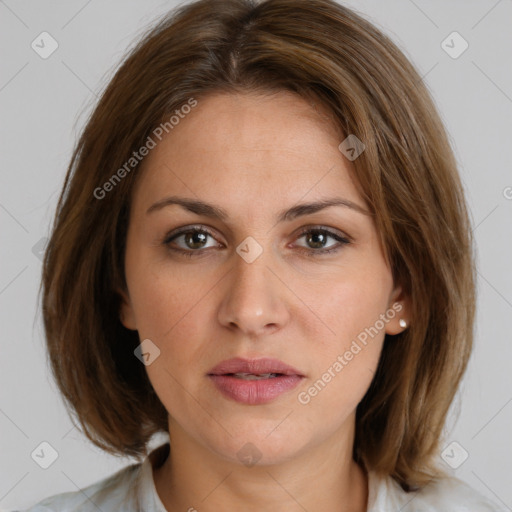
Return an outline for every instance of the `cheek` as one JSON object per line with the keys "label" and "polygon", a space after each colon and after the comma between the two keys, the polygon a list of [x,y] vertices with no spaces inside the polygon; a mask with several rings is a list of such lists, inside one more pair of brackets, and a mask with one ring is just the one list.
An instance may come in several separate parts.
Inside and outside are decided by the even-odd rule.
{"label": "cheek", "polygon": [[[297,288],[301,297],[308,297],[305,302],[307,306],[300,315],[304,318],[309,308],[311,317],[317,319],[312,325],[321,336],[316,335],[316,340],[322,352],[330,353],[348,348],[352,340],[367,329],[372,328],[386,310],[392,286],[392,277],[386,267],[378,264],[371,265],[361,264],[361,265],[335,271],[317,281],[314,287],[307,283],[303,283],[301,289]],[[384,331],[382,323],[378,322],[377,327]]]}
{"label": "cheek", "polygon": [[382,340],[375,338],[371,347],[357,349],[357,353],[353,353],[349,361],[344,351],[330,359],[328,364],[300,390],[297,398],[298,406],[305,417],[314,418],[315,423],[319,423],[328,431],[336,428],[344,423],[350,415],[354,414],[358,405],[366,393],[372,381],[377,366],[379,354],[382,347]]}
{"label": "cheek", "polygon": [[130,261],[127,260],[127,278],[129,282],[129,291],[140,337],[154,338],[164,342],[190,318],[197,316],[208,294],[219,278],[214,275],[203,275],[198,279],[197,272],[185,271],[178,267],[170,265],[165,256],[158,260],[143,253],[139,255],[134,255]]}
{"label": "cheek", "polygon": [[303,394],[299,396],[299,403],[314,410],[325,417],[340,420],[349,412],[354,410],[366,392],[372,380],[377,367],[385,335],[385,323],[382,319],[385,314],[392,283],[391,276],[384,271],[359,274],[355,271],[349,276],[334,278],[325,283],[322,293],[312,296],[308,305],[323,322],[317,321],[309,334],[312,341],[310,350],[313,370],[311,377],[302,389]]}
{"label": "cheek", "polygon": [[342,423],[356,408],[368,389],[376,371],[382,349],[385,333],[380,324],[376,325],[380,314],[384,311],[382,301],[370,300],[368,294],[356,293],[350,294],[348,288],[334,300],[330,301],[331,327],[335,333],[314,342],[316,349],[309,352],[313,363],[310,377],[301,389],[297,397],[298,403],[305,407],[308,414],[322,418],[326,425],[337,425]]}
{"label": "cheek", "polygon": [[[161,352],[153,364],[145,367],[156,391],[174,386],[172,376],[176,377],[180,383],[186,384],[191,375],[185,369],[197,367],[198,362],[208,360],[207,351],[212,334],[211,326],[212,322],[211,313],[207,312],[209,295],[219,278],[214,276],[199,279],[187,273],[170,272],[166,264],[158,265],[146,265],[147,272],[137,271],[132,274],[130,293],[133,308],[135,312],[140,340],[149,339],[155,343]],[[132,268],[144,268],[144,265],[137,267]]]}

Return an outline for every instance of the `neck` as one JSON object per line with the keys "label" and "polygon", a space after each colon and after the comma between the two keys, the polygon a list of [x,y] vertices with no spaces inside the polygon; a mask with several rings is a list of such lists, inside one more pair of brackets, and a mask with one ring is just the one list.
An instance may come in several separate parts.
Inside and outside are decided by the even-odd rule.
{"label": "neck", "polygon": [[172,441],[169,455],[163,464],[153,470],[156,490],[167,511],[211,512],[230,509],[251,512],[266,510],[289,512],[309,510],[324,512],[335,510],[342,512],[365,512],[367,508],[368,492],[368,478],[366,472],[352,458],[352,445],[332,438],[290,460],[271,464],[249,466],[223,458],[200,444],[177,426],[173,425],[170,437]]}

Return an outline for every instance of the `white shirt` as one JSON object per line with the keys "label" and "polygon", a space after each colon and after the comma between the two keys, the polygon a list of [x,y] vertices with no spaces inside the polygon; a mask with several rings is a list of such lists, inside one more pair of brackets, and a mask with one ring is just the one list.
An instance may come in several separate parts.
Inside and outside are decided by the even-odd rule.
{"label": "white shirt", "polygon": [[[167,512],[158,495],[153,481],[153,467],[158,467],[167,457],[169,450],[169,443],[165,443],[151,452],[142,463],[133,464],[122,469],[106,478],[88,486],[81,491],[74,491],[54,495],[41,501],[24,512],[103,512]],[[499,507],[460,480],[452,477],[437,481],[435,485],[430,484],[417,492],[406,493],[392,478],[380,478],[370,470],[368,474],[369,491],[367,512],[505,512],[505,508]],[[190,512],[195,509],[191,505]]]}

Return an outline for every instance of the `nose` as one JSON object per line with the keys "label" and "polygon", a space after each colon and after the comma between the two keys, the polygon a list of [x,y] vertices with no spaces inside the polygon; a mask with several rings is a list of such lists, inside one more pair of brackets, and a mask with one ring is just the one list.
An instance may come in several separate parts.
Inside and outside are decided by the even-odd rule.
{"label": "nose", "polygon": [[277,272],[272,267],[272,260],[265,250],[263,253],[250,263],[236,253],[234,257],[234,268],[228,274],[229,278],[224,283],[223,294],[218,313],[218,319],[221,324],[231,330],[239,330],[247,336],[253,337],[272,333],[283,328],[289,320],[289,312],[286,301],[287,288],[277,276]]}

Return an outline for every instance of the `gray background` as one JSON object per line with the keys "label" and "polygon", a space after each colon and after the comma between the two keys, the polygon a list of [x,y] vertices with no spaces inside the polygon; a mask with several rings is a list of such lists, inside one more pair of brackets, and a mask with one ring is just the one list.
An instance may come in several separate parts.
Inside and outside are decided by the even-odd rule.
{"label": "gray background", "polygon": [[[1,253],[0,286],[1,330],[0,389],[0,508],[23,508],[48,495],[79,489],[134,461],[110,457],[91,445],[72,425],[46,366],[42,326],[37,300],[41,266],[38,250],[44,243],[74,142],[93,104],[127,48],[157,17],[172,8],[177,2],[76,0],[64,2],[0,0],[1,73],[0,78],[1,179],[0,198]],[[405,0],[353,0],[345,2],[385,31],[401,47],[421,72],[435,99],[450,134],[470,204],[478,249],[478,311],[475,352],[447,427],[445,447],[456,441],[445,453],[450,461],[461,462],[465,451],[470,455],[458,468],[449,470],[484,494],[512,510],[512,441],[512,375],[510,371],[512,348],[509,321],[512,316],[512,227],[511,119],[512,115],[512,0],[445,1]],[[30,47],[33,40],[45,30],[59,43],[58,50],[44,60]],[[440,43],[455,30],[469,43],[469,48],[455,60],[446,53]],[[30,455],[45,440],[58,452],[58,457],[48,469],[42,469]],[[447,40],[457,51],[460,42]]]}

